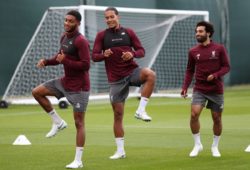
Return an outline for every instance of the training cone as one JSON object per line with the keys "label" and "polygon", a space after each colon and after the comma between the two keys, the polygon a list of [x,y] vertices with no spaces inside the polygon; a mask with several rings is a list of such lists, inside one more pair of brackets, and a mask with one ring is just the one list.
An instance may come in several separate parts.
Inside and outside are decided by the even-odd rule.
{"label": "training cone", "polygon": [[250,152],[250,145],[248,145],[248,146],[245,150],[245,152]]}
{"label": "training cone", "polygon": [[19,135],[13,143],[13,145],[31,145],[31,143],[27,138],[25,135]]}

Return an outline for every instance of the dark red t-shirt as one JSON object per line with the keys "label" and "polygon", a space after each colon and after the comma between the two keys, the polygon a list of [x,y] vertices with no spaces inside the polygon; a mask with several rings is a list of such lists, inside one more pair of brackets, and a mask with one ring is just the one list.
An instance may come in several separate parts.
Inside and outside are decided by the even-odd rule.
{"label": "dark red t-shirt", "polygon": [[[192,81],[193,75],[195,75],[195,78],[194,91],[199,91],[203,93],[222,94],[223,94],[223,76],[227,73],[229,72],[230,68],[229,59],[225,49],[223,45],[215,43],[211,41],[207,46],[205,46],[201,44],[199,44],[189,50],[187,67],[184,81],[182,89],[187,89]],[[214,75],[215,79],[211,81],[207,81],[207,77],[211,74],[212,74]]]}
{"label": "dark red t-shirt", "polygon": [[50,59],[46,60],[46,65],[55,65],[60,64],[60,63],[56,61],[56,57],[63,49],[63,51],[66,56],[62,61],[61,64],[63,64],[65,74],[61,79],[62,84],[65,89],[65,90],[70,91],[78,92],[79,91],[89,91],[90,89],[89,71],[90,67],[90,59],[89,44],[85,37],[77,31],[75,32],[70,34],[66,33],[62,36],[61,41],[61,47],[59,51],[55,56]]}
{"label": "dark red t-shirt", "polygon": [[[102,31],[98,33],[95,40],[93,49],[92,60],[96,62],[105,61],[105,66],[108,79],[109,82],[114,82],[119,80],[127,76],[132,73],[134,69],[138,67],[137,63],[133,60],[133,57],[131,60],[125,61],[121,58],[123,52],[130,52],[134,55],[132,56],[138,58],[144,57],[145,53],[145,51],[141,44],[140,40],[138,38],[132,29],[120,27],[120,28],[115,30],[113,29],[107,29]],[[113,53],[112,55],[108,57],[104,57],[103,53],[106,49],[110,49]]]}

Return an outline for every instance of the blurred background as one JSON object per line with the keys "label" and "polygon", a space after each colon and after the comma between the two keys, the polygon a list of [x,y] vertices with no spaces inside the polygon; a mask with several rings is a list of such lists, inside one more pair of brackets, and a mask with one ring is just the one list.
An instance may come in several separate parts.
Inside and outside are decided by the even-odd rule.
{"label": "blurred background", "polygon": [[214,41],[224,44],[229,54],[231,62],[231,72],[226,78],[226,85],[230,86],[250,83],[250,67],[248,66],[250,62],[249,51],[248,47],[249,43],[250,35],[247,30],[250,30],[250,24],[248,16],[250,16],[250,0],[244,0],[239,1],[233,0],[163,0],[111,0],[33,0],[24,0],[20,1],[8,0],[2,0],[0,7],[0,18],[1,22],[0,29],[0,59],[0,96],[2,96],[10,80],[21,57],[44,13],[50,6],[66,6],[89,5],[104,6],[127,7],[161,9],[186,10],[204,10],[209,11],[210,22],[214,24],[215,28]]}

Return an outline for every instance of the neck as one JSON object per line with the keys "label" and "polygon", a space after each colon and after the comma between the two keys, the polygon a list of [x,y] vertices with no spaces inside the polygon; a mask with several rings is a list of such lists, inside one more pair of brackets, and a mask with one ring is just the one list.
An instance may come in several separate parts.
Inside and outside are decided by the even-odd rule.
{"label": "neck", "polygon": [[206,38],[208,39],[204,42],[200,44],[204,45],[202,46],[206,46],[210,44],[211,42],[210,38]]}
{"label": "neck", "polygon": [[79,31],[76,29],[73,31],[69,32],[65,32],[66,35],[70,37],[71,36],[72,36],[77,32]]}

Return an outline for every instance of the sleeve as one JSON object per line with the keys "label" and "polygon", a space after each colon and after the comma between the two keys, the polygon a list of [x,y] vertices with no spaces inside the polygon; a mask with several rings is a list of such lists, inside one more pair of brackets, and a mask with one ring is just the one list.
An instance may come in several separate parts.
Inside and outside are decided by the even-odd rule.
{"label": "sleeve", "polygon": [[127,29],[127,31],[131,39],[132,45],[134,50],[133,52],[133,56],[136,58],[141,58],[145,56],[145,50],[142,45],[139,39],[135,33],[132,29]]}
{"label": "sleeve", "polygon": [[77,61],[68,59],[69,58],[64,58],[61,63],[68,67],[75,70],[83,70],[88,71],[90,67],[90,59],[89,44],[87,40],[81,36],[79,36],[75,39],[74,44],[78,50],[78,55],[80,59],[80,60]]}
{"label": "sleeve", "polygon": [[95,40],[92,52],[92,60],[95,62],[99,62],[104,60],[105,58],[103,54],[103,43],[104,35],[105,31],[101,31],[103,32],[99,32],[96,37]]}
{"label": "sleeve", "polygon": [[192,58],[192,53],[190,50],[188,56],[188,61],[185,74],[184,80],[183,84],[182,89],[188,89],[188,88],[192,81],[195,70],[195,61],[193,57]]}
{"label": "sleeve", "polygon": [[60,64],[57,60],[56,62],[56,58],[59,53],[59,52],[51,58],[49,59],[45,59],[45,66],[53,65],[57,65]]}
{"label": "sleeve", "polygon": [[213,73],[214,77],[217,79],[218,77],[222,77],[223,76],[230,71],[230,67],[229,58],[227,54],[226,50],[224,46],[221,46],[221,50],[220,55],[221,59],[220,57],[221,63],[221,69],[215,73]]}

